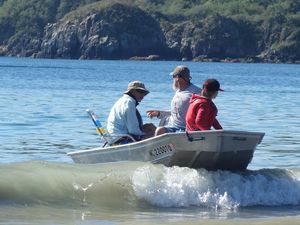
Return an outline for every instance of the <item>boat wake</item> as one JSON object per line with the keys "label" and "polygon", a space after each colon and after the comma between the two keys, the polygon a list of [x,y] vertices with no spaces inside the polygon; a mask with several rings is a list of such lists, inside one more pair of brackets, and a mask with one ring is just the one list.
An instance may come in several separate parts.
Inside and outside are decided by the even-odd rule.
{"label": "boat wake", "polygon": [[162,165],[154,165],[147,163],[136,162],[103,164],[99,165],[84,165],[40,161],[36,162],[29,162],[0,165],[0,204],[35,204],[78,207],[91,207],[113,209],[133,209],[146,207],[175,208],[202,207],[213,209],[235,209],[243,207],[260,206],[300,206],[300,169],[269,169],[241,172],[219,171],[208,171],[204,169],[194,169],[178,167],[166,167]]}
{"label": "boat wake", "polygon": [[200,206],[204,207],[234,209],[239,207],[260,206],[300,205],[300,173],[299,169],[267,169],[255,171],[238,172],[238,173],[227,171],[209,171],[202,169],[196,170],[188,168],[173,167],[171,168],[148,165],[137,169],[133,175],[133,184],[136,195],[145,199],[152,204],[162,207],[181,207]]}

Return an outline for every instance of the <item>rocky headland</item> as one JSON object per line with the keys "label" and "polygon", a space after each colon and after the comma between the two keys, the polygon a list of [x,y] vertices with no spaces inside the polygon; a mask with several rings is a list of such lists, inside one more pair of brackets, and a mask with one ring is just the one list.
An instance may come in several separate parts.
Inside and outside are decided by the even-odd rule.
{"label": "rocky headland", "polygon": [[[143,60],[182,60],[236,62],[269,62],[300,63],[300,29],[288,31],[285,27],[275,26],[273,21],[260,21],[256,24],[243,19],[235,19],[217,14],[206,17],[200,20],[188,20],[178,17],[174,19],[158,12],[149,12],[137,6],[118,2],[99,5],[94,3],[83,9],[78,9],[71,12],[59,20],[44,26],[42,34],[34,37],[26,33],[12,39],[1,40],[0,55],[7,55],[27,57],[49,58],[84,59],[120,59]],[[279,47],[275,45],[279,40],[283,43]]]}

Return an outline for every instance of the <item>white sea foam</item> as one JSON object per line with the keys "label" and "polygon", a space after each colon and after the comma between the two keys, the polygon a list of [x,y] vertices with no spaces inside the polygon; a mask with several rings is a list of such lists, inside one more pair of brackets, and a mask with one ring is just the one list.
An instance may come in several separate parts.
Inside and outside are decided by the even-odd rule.
{"label": "white sea foam", "polygon": [[219,208],[234,209],[238,207],[249,206],[269,206],[296,205],[300,204],[300,173],[292,170],[283,170],[275,169],[255,171],[249,171],[241,173],[235,173],[227,171],[207,171],[203,169],[198,170],[187,168],[173,167],[169,168],[161,166],[148,165],[137,169],[134,173],[132,179],[133,187],[136,195],[140,198],[144,199],[151,204],[163,207],[180,207],[199,206],[213,208]]}

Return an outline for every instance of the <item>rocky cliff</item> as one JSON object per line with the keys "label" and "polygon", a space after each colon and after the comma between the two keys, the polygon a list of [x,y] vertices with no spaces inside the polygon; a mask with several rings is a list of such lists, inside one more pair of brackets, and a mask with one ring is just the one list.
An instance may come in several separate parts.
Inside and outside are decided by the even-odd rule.
{"label": "rocky cliff", "polygon": [[[158,55],[165,59],[186,59],[188,60],[206,58],[242,58],[250,56],[254,56],[258,53],[257,40],[251,27],[246,24],[238,24],[231,19],[219,16],[211,17],[200,23],[193,23],[189,21],[174,24],[164,20],[164,26],[160,25],[159,17],[150,15],[146,12],[136,7],[126,5],[117,3],[96,11],[88,12],[87,14],[76,17],[71,20],[68,17],[57,23],[47,25],[39,53],[36,55],[40,57],[57,58],[55,57],[68,58],[99,59],[114,59],[127,58],[138,56]],[[248,30],[248,35],[242,31]]]}
{"label": "rocky cliff", "polygon": [[67,18],[55,24],[48,24],[45,29],[45,33],[41,45],[41,49],[37,56],[42,57],[54,58],[58,57],[65,58],[102,59],[125,59],[134,56],[142,56],[152,54],[156,54],[163,55],[166,48],[166,43],[164,34],[161,29],[159,23],[147,13],[139,8],[117,3],[109,6],[97,11],[93,11],[72,19]]}
{"label": "rocky cliff", "polygon": [[[45,27],[43,38],[33,38],[24,34],[0,48],[0,55],[14,55],[50,58],[93,59],[142,59],[151,60],[164,59],[206,61],[219,61],[278,62],[300,62],[300,29],[289,30],[282,26],[274,26],[274,23],[268,22],[260,24],[240,19],[239,20],[219,15],[208,16],[201,20],[193,20],[179,19],[175,21],[160,13],[149,12],[133,5],[117,3],[110,3],[100,7],[89,7],[71,12],[63,18],[55,23],[50,23]],[[281,44],[280,49],[276,44],[279,40]],[[296,40],[287,42],[284,40]]]}

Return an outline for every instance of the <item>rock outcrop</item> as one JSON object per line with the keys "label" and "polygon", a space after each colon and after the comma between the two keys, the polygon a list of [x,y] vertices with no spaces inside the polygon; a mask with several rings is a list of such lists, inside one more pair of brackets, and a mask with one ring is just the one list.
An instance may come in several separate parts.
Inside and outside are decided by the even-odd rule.
{"label": "rock outcrop", "polygon": [[[288,29],[271,21],[260,21],[256,23],[241,19],[235,19],[219,15],[209,16],[204,19],[192,20],[180,16],[176,19],[155,12],[151,14],[136,6],[116,2],[94,8],[90,7],[71,12],[58,22],[49,24],[45,27],[43,37],[32,37],[25,33],[7,42],[3,42],[0,49],[0,55],[13,55],[29,57],[84,59],[121,59],[144,60],[183,60],[206,61],[239,62],[300,62],[300,29],[295,21],[295,26]],[[88,6],[99,6],[96,4]]]}
{"label": "rock outcrop", "polygon": [[165,38],[158,22],[152,18],[149,14],[139,8],[117,3],[105,8],[71,20],[63,20],[54,24],[48,24],[45,30],[45,34],[41,46],[41,50],[38,55],[40,57],[57,58],[55,57],[68,58],[97,59],[118,59],[129,58],[135,56],[144,56],[152,54],[161,55],[165,49]]}
{"label": "rock outcrop", "polygon": [[[48,24],[45,30],[45,35],[41,44],[41,50],[38,55],[40,57],[57,58],[106,59],[120,59],[136,57],[136,59],[147,59],[147,55],[157,55],[162,58],[169,59],[184,59],[189,60],[203,56],[210,58],[240,58],[254,56],[258,53],[256,37],[248,24],[239,24],[231,19],[219,16],[211,17],[200,23],[184,22],[176,24],[170,24],[166,27],[161,27],[159,21],[144,11],[136,7],[124,5],[118,3],[105,8],[71,20],[63,20],[54,24]],[[243,32],[248,29],[248,36]]]}
{"label": "rock outcrop", "polygon": [[[182,58],[189,60],[197,58],[227,58],[225,57],[236,58],[254,56],[258,53],[257,42],[256,38],[254,35],[254,31],[250,25],[244,24],[239,24],[231,19],[220,16],[208,17],[205,21],[198,23],[187,22],[174,26],[165,32],[168,48]],[[243,32],[247,30],[249,34],[248,35]]]}

